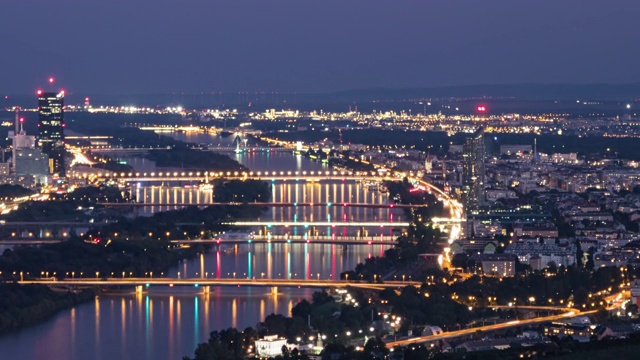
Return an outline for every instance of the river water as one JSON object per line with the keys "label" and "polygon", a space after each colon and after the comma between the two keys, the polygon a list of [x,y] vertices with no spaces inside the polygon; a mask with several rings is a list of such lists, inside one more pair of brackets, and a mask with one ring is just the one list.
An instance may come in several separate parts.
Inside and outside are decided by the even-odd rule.
{"label": "river water", "polygon": [[[184,287],[152,287],[145,293],[102,294],[93,301],[60,313],[47,322],[0,337],[0,359],[136,359],[180,359],[185,355],[192,355],[197,344],[206,340],[210,331],[233,327],[243,328],[255,325],[271,313],[289,314],[291,307],[301,300],[310,298],[314,289],[280,288],[274,295],[269,288],[233,287],[213,287],[211,294],[203,294],[198,288]],[[260,244],[227,246],[178,265],[164,275],[175,277],[277,278],[326,279],[336,278],[342,272],[353,268],[368,257],[381,255],[387,247],[383,245],[352,245],[348,247],[313,244]],[[272,196],[279,200],[291,201],[291,197],[312,197],[319,200],[341,202],[347,199],[351,202],[387,202],[385,195],[369,191],[358,184],[276,184],[272,189]],[[302,209],[269,211],[263,218],[272,220],[346,218],[350,220],[386,220],[401,217],[401,213],[394,213],[391,209],[364,210],[334,208],[307,210]],[[287,153],[250,153],[230,155],[252,170],[326,170],[326,165]],[[206,134],[191,134],[174,133],[175,138],[196,143],[228,145],[234,138],[223,139]],[[197,203],[210,201],[210,195],[197,193],[204,190],[182,188],[174,190],[188,193]],[[131,158],[128,162],[141,171],[151,171],[156,165],[146,160]],[[147,187],[140,189],[156,196],[168,189]],[[182,201],[182,195],[177,195],[173,200]]]}

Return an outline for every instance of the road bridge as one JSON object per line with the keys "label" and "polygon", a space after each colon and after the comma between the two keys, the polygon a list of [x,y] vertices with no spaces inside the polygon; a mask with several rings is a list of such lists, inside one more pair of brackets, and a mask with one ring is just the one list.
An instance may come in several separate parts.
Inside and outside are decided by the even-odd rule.
{"label": "road bridge", "polygon": [[235,278],[212,278],[208,277],[180,279],[172,278],[98,278],[93,279],[87,278],[67,278],[60,280],[49,278],[26,280],[22,279],[17,282],[24,285],[35,284],[60,287],[64,286],[77,287],[120,287],[125,286],[140,287],[136,290],[142,290],[141,287],[162,286],[172,287],[177,286],[207,287],[212,286],[229,286],[238,287],[245,286],[278,288],[279,287],[333,288],[353,287],[370,289],[391,288],[402,288],[408,286],[420,286],[420,282],[414,281],[387,281],[383,283],[371,283],[346,280],[281,279]]}
{"label": "road bridge", "polygon": [[114,222],[91,222],[57,221],[0,221],[0,227],[4,227],[21,226],[26,227],[35,226],[40,227],[47,226],[80,227],[95,226],[108,225]]}
{"label": "road bridge", "polygon": [[365,236],[315,236],[293,235],[252,235],[254,236],[240,239],[230,239],[222,237],[211,239],[190,239],[170,240],[171,243],[178,244],[210,244],[214,245],[235,244],[245,244],[249,243],[253,244],[266,243],[302,243],[325,244],[348,245],[392,245],[396,244],[397,236],[391,235]]}
{"label": "road bridge", "polygon": [[[322,236],[286,235],[253,235],[253,237],[241,238],[225,238],[203,239],[177,239],[169,240],[169,243],[183,245],[195,245],[199,244],[212,245],[258,244],[275,243],[304,244],[324,244],[347,245],[395,245],[397,236],[393,235],[361,236]],[[20,239],[8,239],[0,240],[0,246],[31,245],[44,245],[61,243],[69,239],[60,239],[22,238]]]}
{"label": "road bridge", "polygon": [[0,246],[7,246],[28,245],[44,245],[55,244],[60,243],[67,240],[53,239],[5,239],[0,241]]}
{"label": "road bridge", "polygon": [[219,147],[209,146],[202,149],[203,151],[224,152],[240,153],[251,152],[292,152],[296,149],[291,148],[281,147],[254,146],[242,147],[235,147],[229,146],[225,147],[217,146]]}
{"label": "road bridge", "polygon": [[192,204],[188,203],[119,203],[106,202],[98,204],[100,205],[108,207],[150,207],[165,206],[174,207],[181,206],[185,207],[192,206],[204,207],[213,206],[240,206],[245,205],[249,206],[270,207],[329,207],[333,206],[344,207],[367,208],[397,208],[401,209],[410,208],[422,208],[427,207],[430,205],[422,204],[396,204],[392,203],[388,204],[351,203],[333,203],[329,202],[313,203],[304,203],[264,202],[223,202],[201,203]]}
{"label": "road bridge", "polygon": [[248,179],[282,181],[318,181],[325,180],[344,181],[348,180],[353,181],[371,181],[398,180],[398,178],[389,176],[384,173],[375,172],[331,171],[308,171],[222,171],[218,172],[214,171],[190,171],[128,172],[111,172],[107,171],[103,172],[73,172],[69,175],[75,178],[90,178],[100,180],[107,180],[137,182],[160,181],[207,181],[215,179],[239,179],[244,180]]}
{"label": "road bridge", "polygon": [[[401,222],[379,221],[367,222],[313,221],[233,221],[229,222],[222,222],[219,224],[239,227],[254,226],[282,226],[286,227],[301,226],[307,227],[312,226],[343,227],[406,227],[410,225],[410,222]],[[70,222],[24,221],[7,221],[0,222],[0,226],[5,227],[44,227],[48,226],[85,227],[92,227],[113,224],[109,222]],[[203,225],[200,223],[176,223],[176,225]]]}
{"label": "road bridge", "polygon": [[317,227],[323,226],[330,227],[378,227],[382,228],[387,227],[407,227],[412,224],[408,222],[373,221],[375,222],[355,221],[351,222],[327,221],[235,221],[231,222],[221,222],[221,224],[226,225],[240,227],[263,226],[270,227],[275,226],[294,227],[292,226]]}

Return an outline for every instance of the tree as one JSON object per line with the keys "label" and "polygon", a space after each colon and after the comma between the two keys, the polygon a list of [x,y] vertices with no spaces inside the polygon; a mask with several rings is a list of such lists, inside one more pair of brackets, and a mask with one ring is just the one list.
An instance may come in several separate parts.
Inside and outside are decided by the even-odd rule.
{"label": "tree", "polygon": [[292,308],[291,313],[293,317],[299,317],[305,319],[311,314],[311,303],[310,303],[305,299],[301,301]]}

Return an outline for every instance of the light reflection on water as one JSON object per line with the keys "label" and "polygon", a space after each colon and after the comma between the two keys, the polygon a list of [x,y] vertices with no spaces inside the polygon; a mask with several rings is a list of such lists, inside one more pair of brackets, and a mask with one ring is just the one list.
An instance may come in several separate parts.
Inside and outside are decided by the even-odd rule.
{"label": "light reflection on water", "polygon": [[[282,203],[331,204],[327,206],[316,206],[280,207],[270,208],[259,218],[263,220],[282,221],[402,221],[404,214],[402,210],[395,208],[390,208],[390,201],[387,193],[354,181],[332,181],[319,183],[311,182],[276,182],[271,183],[271,193],[269,201]],[[214,201],[213,190],[195,188],[188,184],[183,186],[151,185],[140,184],[132,191],[138,203],[159,204],[206,204]],[[178,210],[181,206],[168,206],[159,205],[135,209],[137,215],[149,215],[159,211]],[[385,206],[380,208],[368,208],[343,206],[350,203],[365,204],[375,204]],[[326,233],[330,229],[325,229],[322,233]]]}
{"label": "light reflection on water", "polygon": [[[259,320],[272,313],[289,314],[292,307],[302,299],[309,299],[315,289],[280,288],[274,295],[268,287],[212,287],[210,294],[204,294],[201,288],[187,287],[153,287],[146,293],[101,294],[96,300],[65,311],[43,324],[0,337],[0,351],[2,358],[35,359],[136,359],[179,359],[185,355],[192,355],[197,343],[206,340],[210,331],[233,326],[243,329],[248,326],[255,326]],[[322,279],[335,277],[367,257],[378,255],[386,248],[379,245],[350,246],[346,249],[335,245],[305,244],[255,244],[232,247],[230,251],[214,251],[182,264],[171,271],[169,275],[176,276],[178,271],[189,276],[225,276],[252,277],[293,278],[316,279],[319,273]]]}
{"label": "light reflection on water", "polygon": [[[10,359],[68,359],[72,360],[107,359],[139,360],[154,359],[179,359],[185,355],[192,355],[198,343],[206,340],[210,331],[234,326],[241,329],[252,326],[272,313],[289,314],[292,307],[302,299],[310,299],[314,289],[281,288],[274,294],[269,288],[251,287],[212,287],[210,294],[203,294],[201,289],[189,287],[156,287],[145,293],[102,294],[96,300],[62,312],[43,324],[0,336],[0,357]],[[335,245],[307,244],[254,244],[225,247],[181,264],[167,273],[172,276],[223,277],[268,278],[284,278],[325,279],[338,277],[341,272],[352,269],[367,257],[382,255],[386,247],[381,245],[351,245],[346,248]],[[274,196],[289,199],[293,196],[308,197],[319,200],[331,198],[333,202],[369,202],[388,201],[383,195],[371,194],[352,185],[296,185],[289,184],[274,187]],[[254,171],[305,170],[326,170],[326,165],[286,153],[273,152],[231,155],[237,160]],[[389,219],[394,214],[390,209],[379,209],[372,212],[365,209],[343,210],[335,209],[291,210],[272,211],[265,216],[285,220],[293,218],[336,219],[346,216],[352,219]],[[189,202],[211,201],[210,195],[195,189],[170,190],[167,199]],[[205,134],[174,134],[175,138],[197,143],[229,145],[234,136],[224,139]],[[154,171],[155,163],[139,158],[125,158],[138,171]]]}

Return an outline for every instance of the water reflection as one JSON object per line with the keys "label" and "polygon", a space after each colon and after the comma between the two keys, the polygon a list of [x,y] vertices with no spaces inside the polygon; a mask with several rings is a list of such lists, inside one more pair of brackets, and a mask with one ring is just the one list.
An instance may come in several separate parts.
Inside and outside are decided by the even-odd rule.
{"label": "water reflection", "polygon": [[176,277],[259,278],[302,279],[334,279],[342,272],[350,269],[358,263],[370,257],[382,254],[390,246],[381,244],[363,245],[352,245],[346,246],[327,244],[318,244],[258,243],[249,244],[221,246],[220,250],[200,255],[197,259],[184,262],[180,267],[168,272],[167,276]]}
{"label": "water reflection", "polygon": [[[387,193],[355,181],[325,181],[321,182],[291,181],[285,182],[277,181],[271,183],[271,202],[295,204],[315,204],[317,206],[273,207],[268,209],[260,218],[276,221],[401,221],[404,216],[403,211],[390,206],[391,202]],[[133,190],[133,194],[137,202],[151,204],[181,204],[200,205],[212,203],[214,199],[213,191],[209,189],[205,190],[189,185],[182,186],[137,184]],[[149,215],[156,212],[178,209],[182,206],[159,205],[135,209],[137,215]],[[381,205],[381,208],[370,208],[347,206],[352,203]]]}
{"label": "water reflection", "polygon": [[[243,329],[248,326],[255,326],[259,320],[272,313],[288,313],[299,300],[311,298],[314,289],[281,288],[276,294],[270,288],[232,287],[211,287],[209,295],[202,288],[176,287],[151,287],[147,293],[135,293],[101,294],[96,300],[63,312],[47,323],[0,337],[0,348],[3,358],[36,359],[136,359],[179,359],[185,355],[191,355],[198,342],[205,341],[210,331],[233,326]],[[178,271],[191,277],[205,273],[223,277],[235,275],[244,277],[305,278],[336,278],[341,272],[354,267],[356,263],[386,248],[381,246],[353,245],[345,249],[341,246],[312,244],[256,244],[233,247],[230,252],[213,252],[184,263],[172,270],[170,275],[177,276]]]}
{"label": "water reflection", "polygon": [[[288,313],[298,301],[310,298],[314,290],[290,288],[273,292],[268,288],[234,287],[228,288],[212,287],[209,294],[192,287],[153,287],[146,293],[105,294],[101,294],[96,300],[63,312],[46,323],[0,337],[0,351],[2,359],[68,359],[72,360],[107,359],[139,360],[154,359],[178,359],[185,355],[192,355],[197,342],[205,341],[210,331],[233,326],[241,329],[252,326],[271,313]],[[352,245],[346,246],[313,244],[259,244],[225,247],[176,266],[167,275],[178,277],[213,276],[220,277],[332,279],[372,255],[381,254],[388,247],[380,245]],[[355,183],[291,183],[275,185],[272,195],[284,199],[309,199],[326,202],[365,202],[384,203],[389,200],[382,194],[374,193]],[[265,218],[296,219],[364,219],[399,219],[401,212],[397,214],[388,209],[339,209],[335,206],[331,209],[283,209],[265,214]],[[235,159],[254,171],[321,170],[325,165],[285,153],[240,153]],[[180,188],[143,186],[137,195],[139,199],[169,202],[204,203],[212,201],[211,193],[180,184]],[[174,137],[194,143],[231,143],[232,137],[222,139],[206,134],[185,134],[173,133]],[[139,172],[155,171],[155,163],[141,158],[128,158],[129,163]]]}

